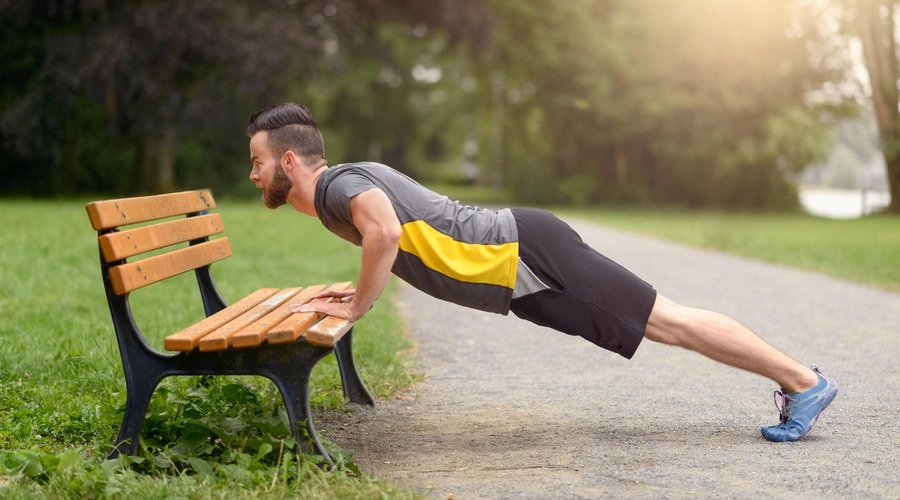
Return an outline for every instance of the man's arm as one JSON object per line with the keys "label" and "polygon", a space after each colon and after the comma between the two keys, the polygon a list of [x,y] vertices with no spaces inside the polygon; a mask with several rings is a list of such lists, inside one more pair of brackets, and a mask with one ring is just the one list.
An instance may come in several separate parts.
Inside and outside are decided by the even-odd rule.
{"label": "man's arm", "polygon": [[400,222],[388,197],[381,189],[373,188],[352,198],[350,204],[351,215],[354,225],[362,236],[362,260],[360,272],[355,291],[349,294],[331,294],[327,292],[319,295],[326,296],[343,297],[345,301],[336,301],[329,303],[309,303],[299,308],[296,312],[320,312],[333,316],[356,321],[366,314],[380,295],[390,279],[393,265],[397,255],[401,229]]}

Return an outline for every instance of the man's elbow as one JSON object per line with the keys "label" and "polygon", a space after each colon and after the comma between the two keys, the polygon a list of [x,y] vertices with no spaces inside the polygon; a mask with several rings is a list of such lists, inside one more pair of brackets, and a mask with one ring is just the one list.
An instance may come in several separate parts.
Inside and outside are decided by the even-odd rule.
{"label": "man's elbow", "polygon": [[399,246],[399,242],[402,235],[402,228],[398,225],[393,225],[384,228],[382,232],[383,234],[382,238],[385,244],[395,247]]}
{"label": "man's elbow", "polygon": [[367,240],[381,248],[397,248],[402,234],[402,229],[398,226],[386,225],[380,227],[376,230],[366,233],[363,238],[364,244]]}

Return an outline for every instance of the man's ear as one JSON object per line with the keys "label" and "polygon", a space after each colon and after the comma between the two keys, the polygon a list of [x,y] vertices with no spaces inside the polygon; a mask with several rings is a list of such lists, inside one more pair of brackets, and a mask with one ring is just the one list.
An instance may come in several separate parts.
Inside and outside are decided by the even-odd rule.
{"label": "man's ear", "polygon": [[299,167],[299,158],[291,150],[287,150],[282,157],[282,165],[287,171],[291,171],[295,167]]}

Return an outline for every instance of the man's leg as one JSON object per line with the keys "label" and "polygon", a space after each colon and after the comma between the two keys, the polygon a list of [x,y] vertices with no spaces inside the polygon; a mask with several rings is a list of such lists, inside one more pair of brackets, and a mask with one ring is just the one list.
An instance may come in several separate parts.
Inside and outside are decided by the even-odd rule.
{"label": "man's leg", "polygon": [[780,384],[782,390],[776,392],[782,399],[780,420],[778,424],[761,428],[762,436],[771,441],[796,441],[806,436],[820,416],[837,394],[838,386],[835,381],[812,369],[806,367],[771,346],[738,322],[724,315],[706,310],[684,307],[658,294],[645,331],[645,338],[666,344],[680,346],[726,364],[765,376]]}
{"label": "man's leg", "polygon": [[770,345],[738,322],[724,315],[710,311],[682,306],[658,294],[644,334],[647,339],[665,344],[683,347],[720,362],[764,376],[776,382],[785,392],[802,392],[812,388],[819,382],[816,373]]}

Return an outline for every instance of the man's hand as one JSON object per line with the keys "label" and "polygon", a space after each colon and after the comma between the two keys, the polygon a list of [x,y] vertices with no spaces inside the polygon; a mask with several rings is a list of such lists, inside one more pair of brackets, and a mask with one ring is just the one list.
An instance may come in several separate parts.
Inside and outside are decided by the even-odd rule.
{"label": "man's hand", "polygon": [[[312,299],[329,298],[333,298],[340,299],[337,301],[344,302],[351,302],[356,292],[356,288],[351,288],[353,289],[335,290],[327,289],[315,295]],[[338,302],[336,301],[330,301],[333,302]]]}
{"label": "man's hand", "polygon": [[309,302],[293,310],[294,313],[301,313],[316,312],[325,314],[331,316],[349,320],[354,322],[360,319],[368,310],[357,314],[354,309],[352,302],[356,292],[355,288],[345,290],[326,290],[315,295],[312,299],[330,298],[335,299],[330,301]]}

